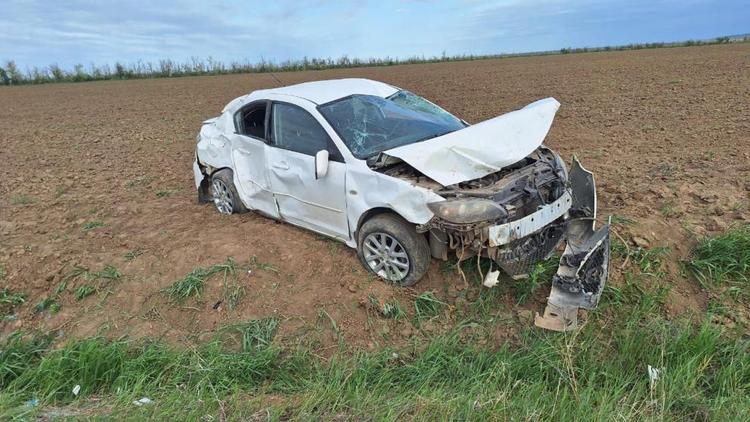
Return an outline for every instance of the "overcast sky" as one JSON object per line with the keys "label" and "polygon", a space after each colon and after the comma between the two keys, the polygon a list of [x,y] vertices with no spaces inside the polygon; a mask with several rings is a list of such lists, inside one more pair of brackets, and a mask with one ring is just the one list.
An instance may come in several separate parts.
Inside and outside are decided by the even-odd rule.
{"label": "overcast sky", "polygon": [[167,58],[183,61],[193,56],[204,58],[210,56],[224,62],[267,59],[279,61],[304,57],[404,57],[416,55],[512,53],[576,47],[697,39],[750,32],[750,5],[748,0],[507,0],[485,1],[462,0],[444,1],[415,0],[343,1],[304,0],[292,1],[184,0],[120,1],[58,0],[3,0],[0,6],[0,60],[14,59],[21,68],[55,63],[69,69],[74,64],[152,61]]}

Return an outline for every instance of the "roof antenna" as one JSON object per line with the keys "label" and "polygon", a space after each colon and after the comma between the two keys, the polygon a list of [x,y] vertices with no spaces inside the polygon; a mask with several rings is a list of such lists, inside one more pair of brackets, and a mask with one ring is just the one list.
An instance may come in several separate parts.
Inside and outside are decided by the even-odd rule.
{"label": "roof antenna", "polygon": [[283,87],[284,86],[282,82],[277,78],[273,72],[268,72],[273,79],[277,82],[279,87]]}

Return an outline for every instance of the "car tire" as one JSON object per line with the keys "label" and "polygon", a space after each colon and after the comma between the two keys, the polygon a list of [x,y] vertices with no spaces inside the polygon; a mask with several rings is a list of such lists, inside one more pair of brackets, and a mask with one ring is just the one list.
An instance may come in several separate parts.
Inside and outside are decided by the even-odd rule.
{"label": "car tire", "polygon": [[211,177],[210,191],[211,199],[218,211],[222,214],[234,214],[247,212],[247,209],[242,202],[233,183],[233,174],[231,170],[226,169],[215,172]]}
{"label": "car tire", "polygon": [[[385,213],[377,215],[365,222],[361,227],[358,234],[357,253],[362,263],[367,270],[391,282],[404,286],[411,286],[418,282],[426,273],[431,257],[428,241],[424,235],[417,233],[414,225],[409,223],[399,216]],[[383,249],[377,246],[384,245]]]}

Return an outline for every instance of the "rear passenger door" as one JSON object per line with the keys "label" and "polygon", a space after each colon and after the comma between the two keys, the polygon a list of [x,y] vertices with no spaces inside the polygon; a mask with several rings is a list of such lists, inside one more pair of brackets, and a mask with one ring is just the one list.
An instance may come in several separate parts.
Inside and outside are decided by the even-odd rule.
{"label": "rear passenger door", "polygon": [[[266,163],[271,186],[282,218],[290,222],[346,241],[349,237],[346,212],[345,191],[345,181],[346,167],[342,156],[324,129],[312,114],[297,105],[281,102],[273,102],[269,121],[270,137],[266,157]],[[329,163],[327,175],[317,180],[315,174],[315,154],[321,150],[327,150],[329,154]]]}

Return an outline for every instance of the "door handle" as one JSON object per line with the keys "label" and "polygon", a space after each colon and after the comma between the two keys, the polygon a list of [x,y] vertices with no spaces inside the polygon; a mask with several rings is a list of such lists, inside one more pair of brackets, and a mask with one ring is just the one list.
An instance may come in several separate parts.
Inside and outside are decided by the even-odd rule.
{"label": "door handle", "polygon": [[287,164],[284,162],[278,162],[280,163],[275,163],[271,166],[274,168],[282,170],[288,170],[289,168],[288,164]]}

